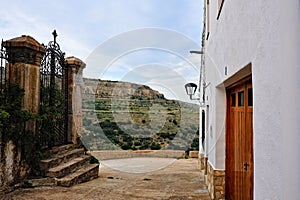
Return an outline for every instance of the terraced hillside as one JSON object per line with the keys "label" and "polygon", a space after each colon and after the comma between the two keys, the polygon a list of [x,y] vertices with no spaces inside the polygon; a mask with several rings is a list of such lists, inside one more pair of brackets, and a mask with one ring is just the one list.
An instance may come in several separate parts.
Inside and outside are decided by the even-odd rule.
{"label": "terraced hillside", "polygon": [[132,83],[91,79],[84,79],[83,110],[83,125],[82,140],[85,146],[92,150],[111,150],[115,149],[134,150],[141,150],[150,149],[154,150],[163,149],[186,150],[198,150],[198,127],[199,107],[195,104],[191,104],[174,100],[167,100],[164,95],[156,91],[145,85],[141,85]]}

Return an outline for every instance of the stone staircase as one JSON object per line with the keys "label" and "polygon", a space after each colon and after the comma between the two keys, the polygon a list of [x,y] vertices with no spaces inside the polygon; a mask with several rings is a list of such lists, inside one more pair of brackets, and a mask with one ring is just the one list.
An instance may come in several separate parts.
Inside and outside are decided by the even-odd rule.
{"label": "stone staircase", "polygon": [[99,164],[92,164],[90,163],[92,156],[86,154],[84,148],[76,148],[76,146],[72,144],[62,145],[63,146],[54,147],[50,150],[51,158],[39,161],[41,175],[45,178],[37,180],[30,180],[30,184],[33,186],[46,185],[55,185],[60,186],[69,187],[73,185],[91,180],[98,177],[99,169]]}

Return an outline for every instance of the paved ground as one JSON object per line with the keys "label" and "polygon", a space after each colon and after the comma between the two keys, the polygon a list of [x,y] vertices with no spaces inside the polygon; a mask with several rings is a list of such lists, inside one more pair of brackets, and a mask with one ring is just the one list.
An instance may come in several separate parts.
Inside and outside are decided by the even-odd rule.
{"label": "paved ground", "polygon": [[[99,178],[86,183],[80,184],[69,188],[59,187],[44,187],[29,189],[20,189],[8,194],[1,199],[26,200],[81,200],[119,200],[124,199],[128,200],[135,199],[176,199],[180,200],[189,199],[195,199],[210,200],[203,179],[197,166],[197,159],[181,159],[177,160],[171,159],[143,158],[132,158],[130,159],[123,159],[111,161],[107,161],[101,166]],[[144,168],[148,169],[146,173],[142,170],[137,171],[138,166]],[[136,172],[134,173],[129,173],[124,171]],[[164,163],[159,166],[158,163]],[[116,169],[109,168],[108,166],[115,168]]]}

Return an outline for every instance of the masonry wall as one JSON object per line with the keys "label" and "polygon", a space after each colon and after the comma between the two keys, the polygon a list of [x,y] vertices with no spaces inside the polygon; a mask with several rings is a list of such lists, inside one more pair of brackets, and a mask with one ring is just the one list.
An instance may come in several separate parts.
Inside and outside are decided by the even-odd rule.
{"label": "masonry wall", "polygon": [[213,199],[219,199],[217,200],[225,199],[225,171],[223,170],[216,170],[212,167],[210,163],[208,161],[207,166],[207,180],[206,178],[209,194],[212,200]]}
{"label": "masonry wall", "polygon": [[30,168],[24,159],[22,159],[21,155],[21,151],[20,147],[16,145],[11,141],[9,141],[5,142],[1,141],[0,156],[0,161],[1,159],[0,166],[0,194],[6,192],[7,192],[14,188],[12,186],[18,181],[23,179],[29,174]]}

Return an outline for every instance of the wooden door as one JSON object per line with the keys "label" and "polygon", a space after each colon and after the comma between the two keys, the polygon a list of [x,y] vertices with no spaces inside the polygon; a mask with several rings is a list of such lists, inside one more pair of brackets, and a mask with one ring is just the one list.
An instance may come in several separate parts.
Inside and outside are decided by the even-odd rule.
{"label": "wooden door", "polygon": [[227,120],[226,143],[226,195],[228,200],[253,200],[253,173],[254,169],[253,162],[253,109],[252,86],[251,79],[248,78],[235,85],[234,87],[227,89]]}

